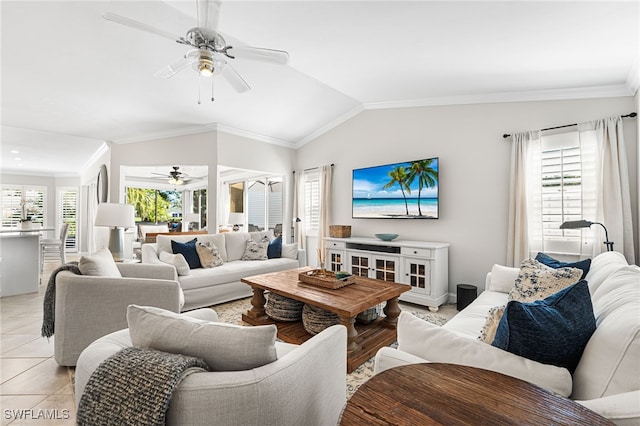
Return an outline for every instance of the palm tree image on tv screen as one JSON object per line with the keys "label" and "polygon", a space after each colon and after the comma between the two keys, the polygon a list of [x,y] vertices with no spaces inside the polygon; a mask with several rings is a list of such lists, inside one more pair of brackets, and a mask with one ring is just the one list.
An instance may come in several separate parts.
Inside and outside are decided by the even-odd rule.
{"label": "palm tree image on tv screen", "polygon": [[358,169],[353,170],[352,218],[382,218],[437,219],[439,212],[438,204],[439,162],[437,157],[433,158]]}

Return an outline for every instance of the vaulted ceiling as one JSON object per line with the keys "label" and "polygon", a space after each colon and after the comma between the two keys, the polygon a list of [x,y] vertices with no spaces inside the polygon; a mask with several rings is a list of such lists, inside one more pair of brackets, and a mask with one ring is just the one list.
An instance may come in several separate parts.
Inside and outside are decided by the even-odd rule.
{"label": "vaulted ceiling", "polygon": [[189,49],[165,38],[110,22],[101,17],[108,11],[181,35],[196,25],[196,0],[163,2],[148,0],[144,1],[1,1],[2,93],[2,172],[26,173],[37,172],[60,175],[77,173],[105,141],[124,143],[215,129],[296,148],[366,109],[428,105],[577,98],[634,95],[639,85],[638,71],[640,10],[638,1],[531,1],[265,1],[225,1],[222,5],[219,28],[229,44],[258,46],[289,51],[289,65],[268,64],[239,58],[230,62],[253,89],[240,95],[220,76],[213,77],[215,102],[211,102],[211,83],[189,67],[170,79],[154,78],[154,72],[179,59]]}

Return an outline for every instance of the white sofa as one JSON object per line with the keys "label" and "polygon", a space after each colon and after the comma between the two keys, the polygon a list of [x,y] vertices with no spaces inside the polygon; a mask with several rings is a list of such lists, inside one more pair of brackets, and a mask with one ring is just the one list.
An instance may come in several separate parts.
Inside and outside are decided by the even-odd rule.
{"label": "white sofa", "polygon": [[211,242],[217,247],[224,264],[216,267],[191,269],[188,275],[180,275],[175,271],[175,279],[179,282],[184,294],[185,302],[183,310],[188,310],[215,305],[237,299],[250,296],[252,292],[250,286],[241,282],[241,278],[267,273],[285,270],[306,266],[306,252],[297,248],[295,244],[283,244],[282,257],[273,259],[245,261],[241,259],[245,251],[246,240],[250,238],[258,242],[264,237],[274,238],[270,231],[260,232],[228,232],[217,234],[195,235],[158,235],[156,243],[142,244],[142,263],[168,265],[160,260],[159,253],[163,251],[172,253],[171,240],[184,243],[197,237],[197,242]]}
{"label": "white sofa", "polygon": [[525,380],[576,401],[619,425],[640,425],[640,267],[628,264],[623,255],[617,252],[605,252],[592,259],[591,268],[585,279],[588,283],[597,327],[587,344],[574,374],[563,368],[538,363],[504,351],[478,340],[490,307],[506,304],[508,294],[520,269],[495,266],[487,276],[485,289],[478,298],[442,327],[434,326],[404,312],[400,315],[398,325],[398,349],[383,347],[375,356],[375,373],[400,365],[424,362],[445,362],[478,367],[498,372]]}
{"label": "white sofa", "polygon": [[[346,402],[346,351],[347,335],[345,326],[336,325],[326,329],[299,346],[275,341],[277,360],[263,366],[243,371],[225,371],[193,373],[184,378],[173,392],[166,416],[166,425],[243,425],[264,425],[295,426],[304,425],[335,426]],[[92,373],[105,359],[122,349],[132,345],[128,329],[124,329],[98,339],[82,352],[76,366],[75,385],[76,405],[78,405]],[[217,321],[217,314],[211,309],[199,309],[182,315],[209,321]]]}

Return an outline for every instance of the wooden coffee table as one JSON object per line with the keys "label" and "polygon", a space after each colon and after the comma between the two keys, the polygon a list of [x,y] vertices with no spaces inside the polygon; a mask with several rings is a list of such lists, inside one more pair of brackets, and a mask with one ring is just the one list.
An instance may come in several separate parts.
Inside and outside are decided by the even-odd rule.
{"label": "wooden coffee table", "polygon": [[362,385],[349,400],[342,415],[340,426],[350,426],[391,424],[399,425],[614,425],[610,421],[571,400],[554,395],[531,383],[495,372],[461,365],[433,363],[407,365],[386,370],[374,376]]}
{"label": "wooden coffee table", "polygon": [[[411,286],[361,277],[356,277],[355,283],[336,289],[329,289],[304,283],[298,280],[298,273],[312,269],[307,267],[243,278],[242,281],[253,288],[252,308],[242,315],[243,321],[253,325],[276,324],[279,338],[288,343],[300,344],[312,337],[304,328],[302,322],[278,322],[268,317],[265,312],[265,290],[315,306],[337,314],[341,324],[347,328],[348,343],[347,348],[347,369],[349,373],[374,355],[377,350],[394,342],[397,338],[396,331],[397,319],[400,313],[397,297],[404,292],[409,290]],[[356,315],[386,301],[383,311],[385,315],[369,324],[356,324]]]}

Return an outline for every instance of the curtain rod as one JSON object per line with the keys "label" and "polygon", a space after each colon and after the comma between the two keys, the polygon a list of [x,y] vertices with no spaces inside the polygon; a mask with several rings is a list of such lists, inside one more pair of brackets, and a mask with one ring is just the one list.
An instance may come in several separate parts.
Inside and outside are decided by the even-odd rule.
{"label": "curtain rod", "polygon": [[[319,167],[314,167],[305,169],[302,171],[309,171],[318,169],[323,166],[317,166]],[[333,167],[334,167],[334,163],[331,163],[330,166]],[[295,170],[294,169],[293,174],[295,174]]]}
{"label": "curtain rod", "polygon": [[[571,123],[573,124],[569,124],[558,126],[546,128],[541,129],[540,131],[545,131],[563,128],[569,127],[576,126],[579,124],[577,123]],[[622,115],[621,118],[633,118],[637,116],[637,112],[632,112],[626,115]],[[503,134],[503,138],[508,138],[512,135],[510,134],[505,134],[507,133]]]}

